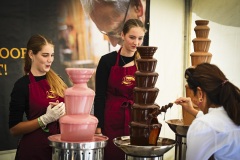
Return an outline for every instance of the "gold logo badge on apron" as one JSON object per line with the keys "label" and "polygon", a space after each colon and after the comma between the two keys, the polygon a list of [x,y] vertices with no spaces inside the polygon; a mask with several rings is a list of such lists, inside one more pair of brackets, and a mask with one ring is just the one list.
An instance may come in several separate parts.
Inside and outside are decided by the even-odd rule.
{"label": "gold logo badge on apron", "polygon": [[55,99],[59,97],[51,90],[47,91],[46,90],[47,99]]}
{"label": "gold logo badge on apron", "polygon": [[133,85],[134,80],[135,82],[135,77],[131,75],[127,75],[125,76],[124,76],[122,80],[122,84],[126,85],[127,86]]}

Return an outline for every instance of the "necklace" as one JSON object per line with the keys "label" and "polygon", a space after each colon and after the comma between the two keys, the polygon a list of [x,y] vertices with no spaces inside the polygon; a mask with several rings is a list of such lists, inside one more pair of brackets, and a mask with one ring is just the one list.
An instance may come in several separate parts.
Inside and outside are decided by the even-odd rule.
{"label": "necklace", "polygon": [[120,55],[121,59],[124,64],[125,66],[126,64],[126,63],[123,58],[122,55]]}

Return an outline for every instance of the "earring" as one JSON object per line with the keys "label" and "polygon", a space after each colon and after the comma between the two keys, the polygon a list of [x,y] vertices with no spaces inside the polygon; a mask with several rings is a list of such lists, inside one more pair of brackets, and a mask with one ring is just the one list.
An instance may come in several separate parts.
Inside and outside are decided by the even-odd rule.
{"label": "earring", "polygon": [[200,103],[203,102],[203,98],[199,98],[199,101]]}

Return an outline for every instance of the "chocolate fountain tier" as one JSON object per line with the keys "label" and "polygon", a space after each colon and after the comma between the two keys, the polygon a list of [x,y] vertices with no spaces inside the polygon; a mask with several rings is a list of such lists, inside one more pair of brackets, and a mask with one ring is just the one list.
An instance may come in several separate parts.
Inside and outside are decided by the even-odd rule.
{"label": "chocolate fountain tier", "polygon": [[212,54],[208,52],[194,52],[190,54],[191,58],[191,62],[192,66],[195,66],[201,63],[210,63],[212,56]]}
{"label": "chocolate fountain tier", "polygon": [[152,146],[157,145],[158,136],[159,136],[161,129],[162,124],[158,122],[157,118],[151,118],[151,122],[150,120],[149,124],[144,124],[135,122],[131,122],[130,125],[130,139],[131,145],[147,146],[154,145]]}
{"label": "chocolate fountain tier", "polygon": [[190,125],[191,124],[183,123],[185,122],[181,119],[170,119],[172,120],[167,120],[166,122],[174,133],[178,135],[186,137],[188,129]]}
{"label": "chocolate fountain tier", "polygon": [[157,63],[157,59],[153,58],[151,59],[138,59],[136,60],[138,68],[138,71],[143,72],[154,72],[156,68]]}
{"label": "chocolate fountain tier", "polygon": [[94,135],[93,139],[90,141],[81,141],[71,142],[63,141],[61,140],[61,136],[60,134],[56,134],[56,135],[49,136],[48,138],[50,142],[50,146],[53,148],[52,153],[52,160],[68,160],[72,159],[83,160],[102,160],[104,156],[104,147],[107,145],[108,137],[104,136],[100,136]]}
{"label": "chocolate fountain tier", "polygon": [[95,69],[89,68],[67,68],[65,69],[69,77],[74,84],[87,83],[92,76],[95,71]]}
{"label": "chocolate fountain tier", "polygon": [[139,53],[141,58],[144,59],[152,59],[154,54],[156,51],[158,47],[150,46],[139,46],[138,48],[137,46],[137,50]]}
{"label": "chocolate fountain tier", "polygon": [[133,91],[134,97],[134,102],[138,104],[147,104],[149,105],[154,104],[155,101],[157,97],[159,90],[158,88],[144,88],[134,87]]}
{"label": "chocolate fountain tier", "polygon": [[176,142],[175,141],[171,139],[158,137],[157,144],[156,146],[141,146],[131,145],[130,142],[130,137],[128,136],[124,136],[122,137],[118,137],[114,139],[113,140],[114,144],[125,152],[126,155],[141,157],[154,157],[161,156],[168,151],[173,147],[174,147]]}
{"label": "chocolate fountain tier", "polygon": [[95,116],[86,114],[80,114],[78,115],[66,115],[62,116],[59,120],[60,125],[61,137],[63,141],[67,141],[71,142],[76,141],[89,141],[93,139],[96,128],[97,128],[98,120]]}
{"label": "chocolate fountain tier", "polygon": [[148,73],[144,72],[136,71],[135,74],[136,86],[140,88],[154,88],[157,80],[158,78],[158,73],[156,72],[146,72]]}
{"label": "chocolate fountain tier", "polygon": [[131,115],[132,121],[137,122],[144,124],[150,124],[152,118],[156,118],[157,116],[163,112],[166,112],[169,107],[170,109],[173,105],[173,103],[169,103],[168,105],[162,106],[160,109],[160,106],[156,104],[148,105],[149,104],[142,105],[135,103],[134,103],[131,108]]}
{"label": "chocolate fountain tier", "polygon": [[208,52],[210,46],[211,40],[207,38],[195,38],[192,40],[194,47],[194,52]]}
{"label": "chocolate fountain tier", "polygon": [[145,124],[149,124],[149,121],[148,121],[150,117],[148,116],[157,110],[161,109],[160,108],[157,104],[149,105],[141,105],[134,103],[131,108],[131,115],[132,121],[141,123]]}
{"label": "chocolate fountain tier", "polygon": [[196,33],[196,37],[199,38],[208,38],[209,33],[210,29],[207,25],[208,25],[209,21],[207,20],[196,20],[195,23],[197,25],[194,29],[195,33]]}

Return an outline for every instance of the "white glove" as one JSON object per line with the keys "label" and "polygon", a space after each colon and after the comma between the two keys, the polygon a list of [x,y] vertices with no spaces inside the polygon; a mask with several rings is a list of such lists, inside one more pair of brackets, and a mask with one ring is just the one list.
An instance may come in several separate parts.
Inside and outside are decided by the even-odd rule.
{"label": "white glove", "polygon": [[48,124],[57,120],[65,114],[65,103],[62,102],[60,103],[55,106],[49,105],[47,108],[46,114],[43,115],[39,117],[41,121],[42,121],[45,126]]}

